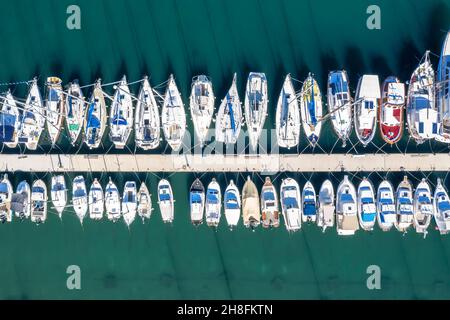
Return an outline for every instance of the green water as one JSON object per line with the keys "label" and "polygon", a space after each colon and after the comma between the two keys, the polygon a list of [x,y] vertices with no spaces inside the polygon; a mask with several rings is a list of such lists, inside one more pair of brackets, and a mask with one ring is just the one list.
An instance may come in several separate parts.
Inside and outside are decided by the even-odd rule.
{"label": "green water", "polygon": [[[131,81],[149,73],[153,85],[164,82],[170,73],[174,73],[183,97],[188,97],[192,75],[203,73],[211,76],[218,99],[224,96],[231,82],[233,72],[237,72],[239,91],[243,93],[248,71],[263,71],[267,74],[272,111],[286,72],[298,79],[304,79],[310,70],[315,73],[323,91],[329,69],[346,68],[354,90],[359,76],[365,73],[378,73],[382,79],[393,73],[405,81],[426,49],[438,54],[446,31],[450,25],[450,1],[280,1],[258,0],[76,1],[81,9],[81,30],[71,31],[66,28],[66,8],[75,1],[2,1],[0,10],[2,49],[0,53],[0,79],[5,82],[27,80],[38,74],[42,83],[48,75],[59,75],[65,83],[77,77],[82,84],[91,83],[99,76],[106,82],[116,81],[125,73]],[[44,225],[37,227],[28,222],[0,225],[0,298],[32,299],[53,298],[144,298],[148,299],[175,298],[209,299],[222,298],[319,298],[323,299],[388,298],[450,298],[450,240],[431,229],[426,241],[412,231],[404,236],[395,231],[366,233],[360,232],[352,238],[338,238],[334,229],[324,234],[316,227],[305,225],[300,233],[289,235],[283,226],[276,230],[251,232],[241,226],[233,232],[228,231],[223,220],[217,233],[203,226],[197,229],[189,224],[187,191],[195,176],[189,174],[163,175],[173,183],[176,202],[174,226],[163,225],[157,208],[149,223],[144,225],[136,221],[129,232],[123,223],[85,221],[83,229],[71,211],[66,211],[61,222],[53,213]],[[381,8],[382,29],[371,31],[366,28],[366,7],[377,3]],[[159,174],[127,174],[113,176],[120,188],[127,179],[145,180],[154,194]],[[380,265],[382,274],[381,290],[368,291],[366,267],[373,264]],[[81,290],[67,290],[66,285],[66,267],[74,264],[81,267]],[[292,174],[302,186],[309,177],[317,188],[328,175]],[[40,177],[49,182],[50,174],[38,173],[31,175],[17,172],[11,177],[15,185],[21,180]],[[328,125],[322,132],[321,145],[330,151],[335,139]],[[443,145],[424,145],[417,147],[411,143],[409,151],[447,150]],[[222,188],[235,174],[218,174]],[[13,94],[23,98],[27,89],[17,85]],[[274,127],[273,112],[269,112],[266,128]],[[402,175],[388,174],[397,185]],[[446,177],[446,173],[435,173],[430,176],[432,183],[437,176]],[[376,185],[381,179],[376,173],[370,176]],[[419,178],[429,173],[413,173],[411,179]],[[209,173],[201,178],[206,183],[213,177]],[[331,177],[336,185],[342,174]],[[72,150],[62,141],[61,149]],[[406,145],[407,137],[403,137],[402,148]],[[102,174],[102,181],[106,183],[107,175]],[[284,174],[275,181],[278,186]],[[89,183],[94,175],[87,174]],[[241,187],[243,180],[240,176],[238,182]]]}

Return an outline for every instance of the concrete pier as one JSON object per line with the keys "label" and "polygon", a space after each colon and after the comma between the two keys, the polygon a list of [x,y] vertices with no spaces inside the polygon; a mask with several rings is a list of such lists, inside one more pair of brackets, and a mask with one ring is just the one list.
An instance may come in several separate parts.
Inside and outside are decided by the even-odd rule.
{"label": "concrete pier", "polygon": [[275,172],[284,171],[297,172],[380,171],[450,171],[450,154],[445,154],[377,154],[355,155],[336,154],[330,155],[323,154],[281,155],[210,155],[204,156],[195,154],[187,155],[156,155],[152,154],[128,155],[116,155],[112,154],[104,155],[64,155],[60,154],[46,155],[18,155],[6,154],[0,155],[0,171],[49,172],[199,172]]}

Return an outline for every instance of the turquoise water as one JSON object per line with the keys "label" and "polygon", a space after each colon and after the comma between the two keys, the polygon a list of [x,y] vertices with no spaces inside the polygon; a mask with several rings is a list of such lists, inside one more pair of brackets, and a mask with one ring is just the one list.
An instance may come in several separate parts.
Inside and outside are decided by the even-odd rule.
{"label": "turquoise water", "polygon": [[[0,79],[5,82],[27,80],[38,74],[41,84],[48,75],[59,75],[65,83],[77,77],[81,84],[91,83],[99,76],[106,82],[116,81],[125,73],[131,82],[148,73],[153,85],[163,83],[172,72],[185,100],[189,93],[191,77],[202,72],[211,76],[218,99],[224,96],[231,82],[233,73],[237,71],[239,91],[243,94],[248,71],[265,71],[269,82],[270,111],[265,128],[273,128],[275,103],[286,72],[301,80],[311,71],[315,73],[323,91],[328,70],[344,68],[349,72],[351,87],[355,89],[358,77],[365,73],[378,73],[381,79],[393,73],[406,81],[426,49],[438,54],[446,31],[450,25],[450,1],[296,1],[242,0],[215,1],[211,0],[145,1],[76,1],[81,9],[81,30],[71,31],[66,28],[66,9],[73,1],[1,1],[0,11],[2,48],[0,55]],[[404,236],[395,231],[366,233],[360,232],[352,238],[338,238],[334,229],[323,234],[317,227],[305,225],[301,232],[289,236],[283,226],[276,230],[250,232],[241,226],[233,232],[228,231],[223,220],[217,233],[204,226],[196,229],[189,222],[187,191],[195,176],[190,174],[144,174],[125,173],[112,176],[121,188],[127,179],[146,180],[153,194],[159,177],[168,177],[173,184],[176,201],[174,226],[163,225],[157,208],[148,224],[134,223],[130,231],[121,223],[86,221],[82,228],[70,209],[65,212],[62,221],[52,214],[46,223],[38,227],[28,222],[0,225],[0,298],[33,299],[53,298],[62,299],[80,298],[211,299],[221,298],[354,299],[388,299],[450,298],[450,241],[433,230],[425,241],[413,231]],[[381,7],[382,30],[366,29],[366,7],[376,3]],[[381,290],[368,291],[366,268],[373,264],[381,266]],[[81,267],[81,290],[68,290],[66,268],[73,263]],[[291,174],[302,186],[309,177],[317,188],[329,174]],[[30,180],[39,177],[49,181],[50,173],[25,174],[17,172],[10,175],[15,185],[24,178]],[[442,144],[417,146],[411,142],[408,151],[448,151]],[[331,128],[327,126],[320,141],[325,150],[330,150],[335,141]],[[223,189],[232,177],[242,186],[243,177],[236,174],[216,174]],[[88,180],[101,176],[104,185],[108,175],[84,173]],[[15,96],[25,97],[26,87],[14,87]],[[387,177],[397,185],[403,175],[390,173]],[[416,183],[425,173],[411,173],[410,178]],[[59,146],[64,152],[73,151],[63,140]],[[446,177],[446,172],[430,174],[433,184],[437,176]],[[376,185],[382,178],[373,172],[370,177]],[[336,186],[343,174],[330,176]],[[201,177],[205,185],[214,175],[208,174]],[[405,135],[400,145],[405,149],[408,139]],[[355,184],[367,172],[353,177]],[[285,174],[281,174],[274,183],[278,186]],[[307,145],[303,134],[300,150]],[[261,186],[261,179],[255,175],[253,180]],[[339,147],[336,152],[348,151]],[[381,145],[379,137],[374,143]]]}

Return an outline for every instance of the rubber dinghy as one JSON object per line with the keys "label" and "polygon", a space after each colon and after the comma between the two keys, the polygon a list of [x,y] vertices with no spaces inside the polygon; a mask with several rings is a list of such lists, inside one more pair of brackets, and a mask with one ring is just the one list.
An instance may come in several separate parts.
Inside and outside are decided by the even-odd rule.
{"label": "rubber dinghy", "polygon": [[298,101],[294,87],[291,78],[290,74],[288,74],[285,79],[283,86],[278,99],[276,113],[276,123],[277,141],[279,146],[285,148],[289,148],[297,146],[299,142],[300,128],[300,114]]}
{"label": "rubber dinghy", "polygon": [[170,75],[164,99],[162,110],[162,123],[165,139],[172,149],[172,150],[176,152],[180,150],[186,130],[186,116],[184,107],[179,90],[176,85],[173,75]]}
{"label": "rubber dinghy", "polygon": [[215,139],[216,141],[228,144],[235,144],[237,140],[241,130],[242,118],[242,107],[241,103],[237,89],[236,82],[236,72],[234,75],[232,84],[224,99],[221,102],[216,118]]}
{"label": "rubber dinghy", "polygon": [[346,71],[342,70],[343,71],[333,71],[329,73],[328,78],[327,101],[328,99],[328,110],[334,130],[338,137],[343,143],[344,148],[351,133],[352,127],[352,98],[350,92],[348,77]]}
{"label": "rubber dinghy", "polygon": [[69,84],[67,91],[66,98],[66,106],[65,110],[66,126],[70,140],[71,144],[75,145],[81,133],[83,126],[86,111],[87,107],[87,103],[84,98],[82,91],[77,80],[76,80]]}
{"label": "rubber dinghy", "polygon": [[311,146],[314,147],[317,143],[319,139],[322,125],[323,110],[322,107],[322,97],[320,89],[317,82],[310,72],[302,86],[300,98],[300,109],[303,129]]}
{"label": "rubber dinghy", "polygon": [[152,89],[148,80],[147,75],[143,80],[136,105],[135,116],[135,140],[136,146],[144,150],[149,150],[157,148],[160,143],[160,118],[158,106]]}
{"label": "rubber dinghy", "polygon": [[381,136],[385,142],[391,145],[398,142],[402,138],[404,120],[403,111],[405,104],[405,86],[397,77],[391,76],[386,78],[382,86],[382,98],[379,110],[379,119]]}
{"label": "rubber dinghy", "polygon": [[439,131],[438,117],[438,113],[435,105],[434,72],[429,56],[429,51],[427,51],[420,64],[414,71],[409,82],[406,112],[407,113],[408,129],[410,134],[417,144],[422,144],[425,140],[435,138]]}
{"label": "rubber dinghy", "polygon": [[254,150],[256,150],[263,126],[267,115],[268,99],[267,79],[264,73],[259,73],[251,72],[248,77],[246,88],[245,99],[244,103],[246,124],[247,124],[250,146]]}
{"label": "rubber dinghy", "polygon": [[240,216],[241,212],[241,199],[239,190],[232,179],[230,182],[225,191],[224,196],[224,211],[225,217],[227,221],[229,229],[232,230],[236,227],[239,221]]}
{"label": "rubber dinghy", "polygon": [[38,79],[34,78],[29,85],[29,92],[27,98],[25,102],[24,109],[21,122],[18,141],[25,144],[26,148],[30,150],[36,150],[37,148],[40,137],[45,126],[45,110],[43,106],[42,98],[37,84],[37,80]]}
{"label": "rubber dinghy", "polygon": [[204,75],[200,75],[193,78],[192,81],[190,99],[190,110],[196,136],[200,145],[203,145],[208,133],[214,111],[214,107],[215,97],[213,91],[211,79]]}
{"label": "rubber dinghy", "polygon": [[438,122],[440,126],[440,130],[436,136],[436,140],[446,143],[450,143],[450,31],[448,31],[443,45],[440,58],[437,72],[436,95],[436,104],[438,115]]}
{"label": "rubber dinghy", "polygon": [[379,79],[377,75],[363,75],[359,80],[356,93],[354,111],[355,130],[359,141],[360,141],[363,146],[367,146],[373,139],[375,135],[377,123],[378,104],[381,97],[380,90]]}
{"label": "rubber dinghy", "polygon": [[60,136],[61,130],[62,132],[64,114],[65,112],[65,101],[62,87],[61,83],[62,83],[61,79],[57,77],[48,77],[46,82],[47,88],[46,113],[46,119],[47,127],[52,145],[52,146],[56,144]]}
{"label": "rubber dinghy", "polygon": [[284,219],[285,226],[288,232],[295,232],[301,229],[302,217],[302,212],[300,204],[301,202],[301,195],[300,188],[298,182],[291,178],[287,178],[283,179],[280,188],[280,193],[282,214]]}
{"label": "rubber dinghy", "polygon": [[106,126],[107,115],[105,99],[104,94],[101,87],[101,79],[98,79],[95,85],[90,101],[89,105],[86,111],[86,115],[84,123],[84,141],[89,148],[92,149],[98,148],[102,140]]}
{"label": "rubber dinghy", "polygon": [[17,146],[18,142],[20,126],[20,114],[19,109],[15,100],[11,93],[9,88],[5,96],[0,97],[2,106],[0,116],[0,142],[3,142],[6,146],[10,148],[14,148]]}
{"label": "rubber dinghy", "polygon": [[125,75],[124,75],[121,80],[116,89],[111,107],[109,120],[110,130],[109,134],[111,142],[113,142],[117,149],[123,149],[127,143],[133,127],[133,103],[132,99]]}
{"label": "rubber dinghy", "polygon": [[189,196],[190,210],[190,215],[191,221],[194,226],[197,226],[203,223],[203,218],[205,206],[205,189],[203,183],[197,178],[192,184],[190,190]]}

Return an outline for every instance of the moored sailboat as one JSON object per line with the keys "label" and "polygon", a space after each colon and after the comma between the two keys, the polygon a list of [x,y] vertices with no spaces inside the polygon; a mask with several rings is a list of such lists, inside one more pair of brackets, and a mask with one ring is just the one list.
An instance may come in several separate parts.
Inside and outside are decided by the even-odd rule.
{"label": "moored sailboat", "polygon": [[382,85],[382,94],[379,111],[379,119],[381,136],[386,143],[391,144],[397,143],[401,139],[403,131],[403,121],[404,123],[403,111],[405,104],[405,86],[403,82],[402,84],[396,76],[391,76],[386,78]]}
{"label": "moored sailboat", "polygon": [[106,213],[108,220],[113,222],[114,223],[118,221],[120,219],[121,213],[120,195],[118,189],[116,185],[109,176],[109,181],[105,189],[105,205]]}
{"label": "moored sailboat", "polygon": [[10,148],[14,148],[17,146],[18,142],[20,126],[20,114],[19,109],[16,102],[9,89],[4,97],[0,97],[2,106],[0,116],[0,142],[3,142],[6,146]]}
{"label": "moored sailboat", "polygon": [[231,231],[236,227],[239,221],[241,210],[241,199],[239,190],[232,179],[230,182],[225,191],[224,196],[224,213],[229,227]]}
{"label": "moored sailboat", "polygon": [[190,110],[195,132],[200,145],[203,145],[208,133],[214,111],[214,107],[215,97],[213,91],[211,79],[204,75],[200,75],[193,78],[191,87],[190,102]]}
{"label": "moored sailboat", "polygon": [[164,99],[162,110],[162,123],[164,135],[167,142],[173,151],[177,152],[181,148],[186,129],[186,116],[183,103],[181,97],[181,95],[174,80],[173,75],[170,75]]}
{"label": "moored sailboat", "polygon": [[264,73],[259,73],[251,72],[248,77],[247,81],[244,104],[246,124],[247,124],[250,146],[254,151],[256,149],[267,114],[268,98],[267,80]]}
{"label": "moored sailboat", "polygon": [[87,103],[84,98],[82,91],[77,80],[75,80],[69,84],[67,91],[65,105],[66,105],[65,109],[66,126],[70,140],[71,144],[75,145],[82,131],[85,114],[87,107]]}
{"label": "moored sailboat", "polygon": [[152,89],[148,80],[147,75],[143,80],[136,105],[134,126],[135,130],[135,140],[137,147],[146,150],[154,149],[158,147],[160,142],[160,118],[158,106]]}
{"label": "moored sailboat", "polygon": [[379,80],[377,75],[363,75],[359,80],[355,98],[354,113],[355,129],[358,139],[362,144],[363,146],[367,146],[373,139],[376,131],[378,107],[379,99],[381,98]]}
{"label": "moored sailboat", "polygon": [[109,124],[110,128],[109,135],[111,141],[117,149],[123,149],[128,141],[133,125],[133,104],[130,92],[125,75],[124,75],[121,80],[116,89],[110,109]]}
{"label": "moored sailboat", "polygon": [[84,123],[84,141],[89,148],[92,149],[98,148],[102,140],[103,136],[106,126],[106,121],[107,117],[106,104],[104,94],[101,87],[101,79],[98,79],[95,84],[88,108],[87,107]]}
{"label": "moored sailboat", "polygon": [[436,95],[436,106],[438,114],[438,122],[441,128],[435,138],[441,142],[450,143],[450,31],[448,31],[443,45],[440,58],[437,72]]}
{"label": "moored sailboat", "polygon": [[274,227],[275,228],[279,226],[280,222],[279,214],[278,199],[276,190],[272,183],[270,177],[266,177],[265,182],[262,188],[261,193],[261,200],[260,198],[261,203],[262,221],[261,223],[264,228],[270,228]]}
{"label": "moored sailboat", "polygon": [[127,225],[128,229],[135,219],[136,215],[137,207],[137,200],[136,193],[137,195],[136,183],[133,181],[126,181],[123,192],[122,203],[121,212],[122,210],[122,216],[126,225]]}
{"label": "moored sailboat", "polygon": [[351,134],[352,124],[352,100],[350,92],[349,83],[346,71],[342,70],[343,71],[333,71],[329,73],[328,78],[327,92],[328,108],[328,113],[330,116],[333,128],[339,139],[341,139],[344,147]]}
{"label": "moored sailboat", "polygon": [[279,146],[285,148],[289,148],[297,146],[299,142],[300,128],[300,114],[298,101],[294,87],[291,78],[290,74],[288,74],[285,79],[284,83],[278,99],[276,113],[276,123],[277,141]]}
{"label": "moored sailboat", "polygon": [[84,177],[81,174],[73,179],[72,192],[72,201],[74,210],[81,224],[83,224],[83,221],[87,213],[88,208],[87,191]]}
{"label": "moored sailboat", "polygon": [[51,140],[52,146],[56,144],[60,136],[61,130],[62,132],[64,110],[65,108],[65,100],[63,94],[62,82],[60,78],[56,77],[48,77],[46,83],[47,87],[46,112],[46,117],[47,129]]}
{"label": "moored sailboat", "polygon": [[225,97],[222,101],[219,108],[216,118],[215,139],[216,141],[228,144],[235,144],[240,133],[242,120],[242,108],[241,103],[237,89],[236,82],[236,74],[234,74],[233,81],[231,86]]}
{"label": "moored sailboat", "polygon": [[302,86],[300,98],[300,109],[302,124],[303,129],[311,146],[314,147],[317,143],[319,139],[322,125],[322,121],[321,119],[323,115],[322,102],[322,97],[320,89],[318,83],[310,72]]}

